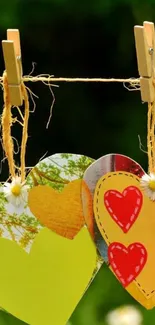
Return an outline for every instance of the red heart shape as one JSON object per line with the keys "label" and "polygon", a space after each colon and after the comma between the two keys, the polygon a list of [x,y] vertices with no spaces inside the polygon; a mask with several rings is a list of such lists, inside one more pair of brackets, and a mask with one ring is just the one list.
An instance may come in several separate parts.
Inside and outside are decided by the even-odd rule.
{"label": "red heart shape", "polygon": [[134,243],[128,246],[128,248],[127,248],[122,244],[118,242],[114,242],[109,245],[108,250],[108,254],[109,262],[114,272],[121,283],[122,283],[123,287],[125,287],[131,283],[138,275],[142,270],[147,260],[147,252],[144,246],[140,243]]}
{"label": "red heart shape", "polygon": [[104,203],[110,215],[113,219],[122,229],[124,233],[128,232],[138,216],[141,208],[143,199],[141,191],[136,187],[134,186],[130,186],[126,188],[125,188],[121,195],[120,191],[114,190],[109,190],[105,193],[104,198]]}

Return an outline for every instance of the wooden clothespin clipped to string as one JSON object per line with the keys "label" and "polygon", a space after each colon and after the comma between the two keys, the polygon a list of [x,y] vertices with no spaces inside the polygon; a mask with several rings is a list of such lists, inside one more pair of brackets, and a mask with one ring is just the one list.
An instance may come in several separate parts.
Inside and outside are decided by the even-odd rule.
{"label": "wooden clothespin clipped to string", "polygon": [[3,40],[2,43],[3,53],[6,71],[7,73],[10,101],[12,106],[18,106],[22,105],[23,101],[21,89],[22,69],[21,54],[20,37],[19,30],[17,29],[8,29],[7,32],[7,40]]}
{"label": "wooden clothespin clipped to string", "polygon": [[140,81],[141,95],[142,101],[147,102],[153,102],[155,99],[155,87],[153,83],[153,81],[155,77],[155,35],[154,24],[151,22],[145,22],[144,21],[143,26],[135,26],[134,29],[135,40],[137,57],[138,65],[138,69],[140,77]]}

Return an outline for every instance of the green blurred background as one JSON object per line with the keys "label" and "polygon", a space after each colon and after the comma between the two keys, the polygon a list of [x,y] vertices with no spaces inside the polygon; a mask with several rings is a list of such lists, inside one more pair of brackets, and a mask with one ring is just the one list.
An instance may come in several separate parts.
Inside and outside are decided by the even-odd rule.
{"label": "green blurred background", "polygon": [[[29,74],[32,68],[32,62],[36,62],[34,74],[48,73],[58,77],[101,77],[108,78],[112,77],[119,78],[138,77],[137,63],[136,59],[133,28],[137,24],[142,24],[144,20],[155,21],[155,0],[5,0],[0,0],[0,39],[6,39],[6,28],[19,28],[21,35],[22,56],[24,75]],[[35,100],[37,105],[35,113],[30,115],[29,130],[29,136],[26,161],[28,166],[34,166],[47,151],[49,156],[54,153],[65,152],[84,154],[96,159],[105,154],[115,152],[125,154],[136,160],[147,170],[147,155],[140,150],[138,136],[139,135],[146,151],[146,132],[147,104],[142,104],[139,91],[128,92],[121,84],[103,84],[95,83],[59,84],[59,88],[52,87],[56,98],[52,120],[48,129],[46,128],[52,97],[48,87],[40,83],[30,84],[29,88],[40,98]],[[71,319],[71,325],[104,325],[107,312],[112,309],[125,304],[134,304],[143,313],[144,324],[153,325],[155,318],[155,310],[147,311],[135,302],[116,280],[107,267],[103,266],[85,295],[76,309]],[[22,325],[23,323],[1,311],[0,316],[0,325]],[[1,179],[5,180],[8,175],[7,164],[3,164]],[[0,50],[0,74],[3,74],[4,66],[2,52]],[[20,129],[17,125],[14,136],[20,140]],[[1,91],[0,105],[3,106],[2,92]]]}

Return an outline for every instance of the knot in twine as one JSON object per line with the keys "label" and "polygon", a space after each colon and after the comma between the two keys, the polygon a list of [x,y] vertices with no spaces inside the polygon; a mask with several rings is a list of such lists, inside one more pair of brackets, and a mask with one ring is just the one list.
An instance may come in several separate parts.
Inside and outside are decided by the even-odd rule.
{"label": "knot in twine", "polygon": [[[7,75],[6,71],[4,71],[3,76],[3,94],[4,104],[2,116],[2,141],[3,147],[8,163],[9,168],[9,172],[12,178],[16,176],[16,170],[17,168],[14,161],[14,146],[13,139],[11,135],[11,128],[16,119],[12,117],[12,106],[10,101]],[[21,151],[20,154],[20,171],[21,181],[23,182],[25,179],[25,162],[26,146],[28,135],[28,130],[29,108],[29,103],[28,94],[25,86],[23,82],[21,82],[21,89],[24,102],[25,113],[23,117],[21,112],[19,108],[18,109],[20,114],[23,118],[22,131]]]}

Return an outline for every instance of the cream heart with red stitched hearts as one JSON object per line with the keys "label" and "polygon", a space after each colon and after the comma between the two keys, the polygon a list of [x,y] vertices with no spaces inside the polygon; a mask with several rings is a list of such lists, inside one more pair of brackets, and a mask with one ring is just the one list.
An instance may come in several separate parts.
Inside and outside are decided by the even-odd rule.
{"label": "cream heart with red stitched hearts", "polygon": [[[103,239],[107,246],[107,254],[109,266],[112,271],[123,286],[132,296],[148,309],[154,307],[155,303],[155,215],[155,202],[151,200],[146,194],[141,185],[141,178],[144,173],[141,167],[129,158],[121,155],[107,155],[114,162],[109,167],[109,171],[106,167],[107,172],[102,174],[96,183],[94,195],[94,212],[96,225]],[[106,155],[105,157],[100,158],[100,163],[102,170],[108,160]]]}

